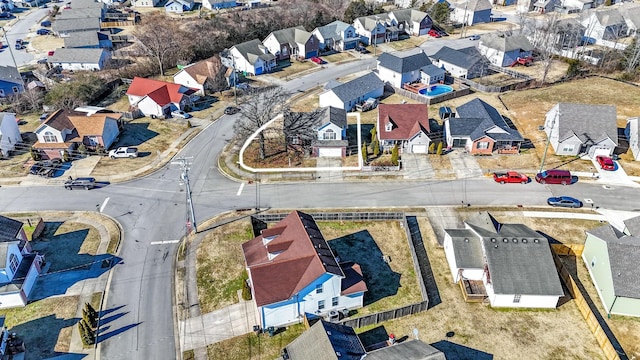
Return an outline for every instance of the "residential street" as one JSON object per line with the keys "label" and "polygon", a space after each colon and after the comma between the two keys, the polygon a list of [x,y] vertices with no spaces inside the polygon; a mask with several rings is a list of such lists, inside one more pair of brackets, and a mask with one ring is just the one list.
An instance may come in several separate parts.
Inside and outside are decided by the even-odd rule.
{"label": "residential street", "polygon": [[[16,39],[25,39],[30,32],[30,28],[37,24],[47,15],[48,9],[42,9],[36,8],[34,9],[29,9],[29,12],[19,13],[16,14],[17,17],[11,21],[11,25],[6,27],[6,35],[2,34],[1,42],[5,45],[0,51],[0,65],[4,66],[16,66],[20,67],[27,64],[33,60],[34,56],[25,49],[21,50],[15,50],[14,45]],[[15,57],[15,65],[13,59]]]}

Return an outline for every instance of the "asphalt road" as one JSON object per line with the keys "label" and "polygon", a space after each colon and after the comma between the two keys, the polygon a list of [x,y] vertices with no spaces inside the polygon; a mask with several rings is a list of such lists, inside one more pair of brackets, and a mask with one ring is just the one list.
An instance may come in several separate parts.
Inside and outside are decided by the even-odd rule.
{"label": "asphalt road", "polygon": [[16,50],[14,47],[16,39],[26,39],[31,32],[30,30],[33,26],[34,29],[33,35],[36,36],[35,31],[39,26],[34,27],[34,25],[39,25],[40,21],[48,14],[48,9],[34,8],[24,12],[14,13],[19,21],[14,21],[14,23],[2,38],[3,47],[0,51],[0,65],[5,66],[15,66],[13,57],[15,60],[15,64],[20,67],[33,61],[34,57],[32,53],[28,53],[26,49]]}
{"label": "asphalt road", "polygon": [[[121,223],[126,235],[120,252],[121,262],[114,266],[110,291],[105,308],[123,315],[108,323],[100,336],[102,343],[102,359],[173,359],[176,353],[174,331],[172,295],[173,261],[178,239],[185,234],[186,212],[184,187],[179,182],[181,170],[179,165],[171,164],[148,176],[131,182],[110,185],[89,191],[77,190],[69,191],[59,187],[18,187],[4,186],[0,188],[0,211],[88,210],[95,211],[97,206],[107,201],[103,211]],[[597,207],[634,211],[640,200],[640,192],[630,188],[614,188],[606,190],[599,186],[583,183],[567,186],[546,186],[535,183],[500,185],[489,179],[465,179],[441,181],[381,182],[307,182],[280,184],[246,185],[238,196],[240,184],[221,175],[217,169],[217,156],[231,136],[233,123],[237,115],[222,117],[205,129],[177,155],[191,158],[190,176],[197,223],[225,211],[255,207],[258,185],[260,207],[308,209],[320,207],[335,208],[353,208],[482,205],[544,205],[547,197],[554,195],[569,195],[580,199],[591,198]],[[325,70],[288,82],[286,88],[292,92],[303,91],[331,79],[371,68],[375,65],[375,60],[367,59],[360,62],[329,66]]]}

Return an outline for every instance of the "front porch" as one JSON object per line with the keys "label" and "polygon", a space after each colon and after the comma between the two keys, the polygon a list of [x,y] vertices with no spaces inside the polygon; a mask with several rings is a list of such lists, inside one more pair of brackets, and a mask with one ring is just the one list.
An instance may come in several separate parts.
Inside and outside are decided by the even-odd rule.
{"label": "front porch", "polygon": [[461,279],[458,283],[461,289],[465,302],[483,302],[486,297],[487,297],[486,290],[482,281],[480,280],[473,280]]}

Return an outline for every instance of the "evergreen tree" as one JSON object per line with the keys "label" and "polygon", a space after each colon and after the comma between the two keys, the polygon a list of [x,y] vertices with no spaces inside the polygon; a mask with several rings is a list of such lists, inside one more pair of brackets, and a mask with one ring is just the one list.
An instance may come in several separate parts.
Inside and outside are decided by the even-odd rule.
{"label": "evergreen tree", "polygon": [[432,141],[429,147],[428,152],[430,154],[436,153],[435,152],[435,143],[433,142]]}
{"label": "evergreen tree", "polygon": [[98,312],[93,308],[91,304],[87,302],[86,304],[85,302],[85,307],[83,310],[83,315],[86,310],[87,316],[87,324],[91,326],[94,330],[97,326],[98,320]]}
{"label": "evergreen tree", "polygon": [[398,146],[397,144],[392,148],[391,157],[391,161],[394,166],[397,166],[399,162],[399,153]]}
{"label": "evergreen tree", "polygon": [[368,153],[366,143],[363,143],[362,148],[362,157],[365,164],[368,158]]}
{"label": "evergreen tree", "polygon": [[372,144],[371,144],[373,152],[374,157],[378,157],[380,152],[380,147],[379,142],[376,138],[375,140],[373,140]]}
{"label": "evergreen tree", "polygon": [[442,152],[443,146],[442,142],[439,142],[437,148],[436,154],[438,155],[442,155]]}

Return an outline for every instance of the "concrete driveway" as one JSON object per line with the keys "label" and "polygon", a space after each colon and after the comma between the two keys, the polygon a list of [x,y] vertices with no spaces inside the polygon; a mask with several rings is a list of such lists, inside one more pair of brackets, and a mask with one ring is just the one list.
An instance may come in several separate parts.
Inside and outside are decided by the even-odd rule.
{"label": "concrete driveway", "polygon": [[480,177],[483,175],[483,171],[474,157],[474,156],[466,152],[462,149],[455,149],[446,155],[449,159],[452,167],[455,172],[458,179],[472,178],[476,177]]}
{"label": "concrete driveway", "polygon": [[435,177],[435,172],[426,154],[414,154],[406,153],[402,155],[402,160],[403,174],[404,179],[427,179]]}
{"label": "concrete driveway", "polygon": [[324,170],[321,168],[336,168],[342,166],[342,159],[337,157],[318,157],[317,160],[317,166],[319,169],[316,173],[316,178],[321,181],[343,181],[343,172],[340,170]]}
{"label": "concrete driveway", "polygon": [[594,156],[591,160],[594,168],[597,172],[598,179],[597,182],[607,185],[621,186],[634,187],[640,187],[640,184],[639,184],[631,179],[629,177],[621,166],[619,162],[614,161],[616,166],[614,171],[604,171],[596,161]]}

